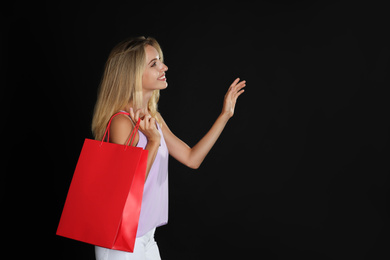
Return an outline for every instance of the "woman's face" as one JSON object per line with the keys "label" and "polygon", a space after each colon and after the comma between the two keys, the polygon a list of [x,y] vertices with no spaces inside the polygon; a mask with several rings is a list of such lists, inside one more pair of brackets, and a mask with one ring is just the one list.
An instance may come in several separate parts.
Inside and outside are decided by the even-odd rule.
{"label": "woman's face", "polygon": [[146,61],[145,68],[142,79],[142,86],[144,90],[151,90],[164,89],[167,87],[167,83],[165,73],[169,69],[166,65],[160,61],[159,52],[152,46],[148,45],[145,47],[146,57]]}

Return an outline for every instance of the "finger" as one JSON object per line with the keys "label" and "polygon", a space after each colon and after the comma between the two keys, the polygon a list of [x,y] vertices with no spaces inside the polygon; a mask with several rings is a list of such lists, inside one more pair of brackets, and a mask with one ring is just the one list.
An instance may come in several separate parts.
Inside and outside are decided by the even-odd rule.
{"label": "finger", "polygon": [[134,122],[137,122],[136,113],[133,108],[130,108],[129,112],[131,120]]}
{"label": "finger", "polygon": [[233,92],[232,95],[234,97],[241,91],[242,91],[245,86],[246,85],[242,85],[236,88],[231,92]]}
{"label": "finger", "polygon": [[144,119],[146,126],[146,127],[150,127],[152,117],[148,114],[146,115],[145,115]]}
{"label": "finger", "polygon": [[139,109],[141,110],[141,114],[144,118],[148,113],[146,108],[145,108]]}
{"label": "finger", "polygon": [[244,80],[242,81],[235,86],[234,89],[237,91],[242,88],[246,86],[246,81]]}
{"label": "finger", "polygon": [[130,108],[129,111],[130,116],[133,121],[134,121],[135,118],[133,117],[135,116],[133,108]]}
{"label": "finger", "polygon": [[239,82],[240,78],[238,78],[234,80],[232,84],[231,84],[229,88],[231,89]]}
{"label": "finger", "polygon": [[149,123],[149,127],[152,128],[156,128],[156,122],[155,118],[151,117]]}
{"label": "finger", "polygon": [[149,110],[148,108],[144,108],[143,111],[145,115],[150,115]]}
{"label": "finger", "polygon": [[237,99],[241,94],[245,92],[245,91],[243,88],[242,90],[238,92],[234,95],[234,99],[237,100]]}
{"label": "finger", "polygon": [[228,95],[227,95],[228,97],[231,96],[234,98],[236,93],[238,92],[243,88],[246,86],[246,82],[244,81],[242,82],[241,82],[228,91]]}
{"label": "finger", "polygon": [[135,115],[135,119],[134,117],[136,123],[138,121],[140,117],[141,109],[137,109],[139,110],[136,110]]}

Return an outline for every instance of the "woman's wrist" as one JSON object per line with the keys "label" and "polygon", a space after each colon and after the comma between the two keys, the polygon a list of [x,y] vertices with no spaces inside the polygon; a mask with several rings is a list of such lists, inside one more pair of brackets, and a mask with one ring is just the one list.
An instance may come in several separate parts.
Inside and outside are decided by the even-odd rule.
{"label": "woman's wrist", "polygon": [[156,140],[158,139],[148,139],[147,141],[147,145],[153,146],[157,146],[157,148],[160,144],[160,139]]}
{"label": "woman's wrist", "polygon": [[227,123],[228,121],[231,117],[227,112],[222,112],[219,117],[220,118]]}

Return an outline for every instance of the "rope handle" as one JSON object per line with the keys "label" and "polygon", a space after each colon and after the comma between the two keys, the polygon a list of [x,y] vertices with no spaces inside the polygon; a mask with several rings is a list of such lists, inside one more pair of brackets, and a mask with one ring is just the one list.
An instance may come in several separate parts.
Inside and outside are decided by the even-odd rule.
{"label": "rope handle", "polygon": [[[126,115],[130,115],[130,113],[126,112],[118,112],[111,117],[108,124],[101,142],[100,146],[102,145],[105,139],[105,138],[107,134],[107,142],[109,142],[109,138],[110,126],[113,118],[118,115],[122,114]],[[133,146],[134,138],[139,128],[140,123],[141,119],[139,118],[129,137],[129,139],[127,140],[125,149],[127,149],[127,146],[129,146],[129,143],[132,147]],[[131,145],[130,142],[130,140],[131,141]]]}

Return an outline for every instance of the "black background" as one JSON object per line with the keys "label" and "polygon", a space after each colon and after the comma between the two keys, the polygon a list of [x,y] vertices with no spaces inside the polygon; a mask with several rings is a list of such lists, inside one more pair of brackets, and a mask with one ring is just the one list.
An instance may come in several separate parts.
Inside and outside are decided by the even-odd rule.
{"label": "black background", "polygon": [[92,138],[90,127],[98,87],[109,51],[120,41],[131,36],[153,36],[161,43],[167,66],[168,88],[161,92],[160,111],[173,132],[190,145],[194,145],[208,130],[221,111],[224,93],[237,76],[247,81],[246,91],[239,99],[235,114],[199,170],[191,170],[170,158],[170,212],[169,225],[157,229],[156,238],[163,259],[291,259],[387,259],[389,255],[388,175],[389,171],[389,103],[386,91],[389,87],[389,14],[384,5],[342,1],[210,1],[206,2],[102,1],[70,3],[66,1],[30,2],[15,1],[3,11],[1,56],[3,85],[1,98],[3,117],[2,137],[6,144],[5,169],[2,183],[5,227],[12,232],[6,238],[12,251],[41,259],[95,259],[92,246],[55,235],[67,192],[84,138]]}

